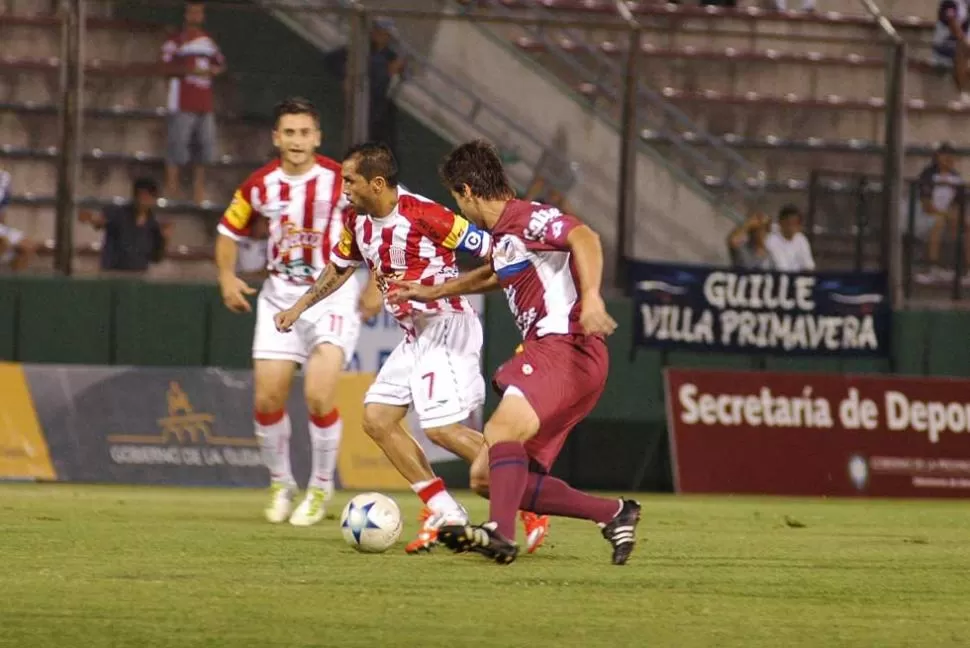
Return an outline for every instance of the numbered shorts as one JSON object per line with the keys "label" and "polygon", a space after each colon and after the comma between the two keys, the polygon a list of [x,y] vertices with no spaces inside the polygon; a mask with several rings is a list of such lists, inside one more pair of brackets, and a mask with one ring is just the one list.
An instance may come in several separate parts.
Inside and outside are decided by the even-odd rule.
{"label": "numbered shorts", "polygon": [[525,444],[527,455],[547,471],[551,468],[571,430],[592,411],[604,390],[609,368],[608,348],[602,338],[579,335],[549,335],[523,343],[521,351],[498,368],[493,377],[493,385],[499,393],[505,394],[507,389],[514,387],[526,398],[540,421],[540,428],[536,435]]}
{"label": "numbered shorts", "polygon": [[407,406],[413,404],[422,428],[426,430],[463,421],[484,404],[485,384],[481,374],[481,351],[483,340],[481,324],[476,314],[436,314],[420,331],[414,341],[403,340],[388,357],[366,395],[363,402],[400,406]]}
{"label": "numbered shorts", "polygon": [[283,309],[276,301],[270,298],[264,289],[257,300],[256,321],[252,358],[259,360],[289,360],[303,365],[315,347],[326,342],[343,349],[345,364],[353,358],[360,331],[361,324],[356,302],[342,300],[330,303],[326,299],[307,310],[287,333],[278,332],[273,317]]}

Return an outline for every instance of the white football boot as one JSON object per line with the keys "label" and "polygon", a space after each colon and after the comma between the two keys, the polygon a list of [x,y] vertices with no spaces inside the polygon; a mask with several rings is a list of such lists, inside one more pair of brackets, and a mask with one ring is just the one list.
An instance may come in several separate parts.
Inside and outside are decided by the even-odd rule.
{"label": "white football boot", "polygon": [[333,495],[333,488],[331,486],[322,488],[317,487],[309,488],[304,499],[290,516],[289,521],[291,525],[299,527],[305,527],[313,525],[319,522],[324,518],[326,511],[326,503],[332,499]]}
{"label": "white football boot", "polygon": [[289,518],[293,508],[293,503],[295,496],[295,489],[284,483],[273,483],[270,487],[271,498],[268,506],[264,511],[267,520],[275,524],[284,522]]}

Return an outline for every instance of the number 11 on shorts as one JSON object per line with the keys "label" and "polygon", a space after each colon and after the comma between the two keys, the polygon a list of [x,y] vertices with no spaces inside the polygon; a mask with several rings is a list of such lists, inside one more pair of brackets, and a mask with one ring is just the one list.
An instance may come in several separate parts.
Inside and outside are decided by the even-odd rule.
{"label": "number 11 on shorts", "polygon": [[433,398],[434,374],[434,372],[430,372],[421,376],[422,380],[428,380],[428,398],[431,399]]}

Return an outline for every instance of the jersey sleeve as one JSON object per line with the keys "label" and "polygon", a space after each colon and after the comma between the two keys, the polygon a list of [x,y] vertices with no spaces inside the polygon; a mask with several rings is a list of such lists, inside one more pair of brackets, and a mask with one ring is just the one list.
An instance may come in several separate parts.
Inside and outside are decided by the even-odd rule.
{"label": "jersey sleeve", "polygon": [[343,268],[360,266],[364,260],[356,240],[354,233],[354,226],[355,214],[351,209],[344,213],[342,229],[339,240],[332,250],[331,261],[334,265]]}
{"label": "jersey sleeve", "polygon": [[222,216],[217,229],[219,233],[235,240],[245,237],[249,234],[249,228],[257,212],[256,207],[252,204],[251,192],[252,188],[251,183],[247,182],[235,191],[232,201]]}
{"label": "jersey sleeve", "polygon": [[562,212],[556,208],[549,207],[535,211],[531,215],[525,229],[525,238],[547,246],[553,249],[564,250],[568,248],[567,238],[570,232],[584,224],[576,217]]}
{"label": "jersey sleeve", "polygon": [[492,236],[487,232],[482,230],[466,219],[439,205],[435,204],[430,206],[422,208],[413,221],[413,225],[419,232],[436,243],[449,250],[461,250],[480,258],[486,258],[491,251],[492,243]]}

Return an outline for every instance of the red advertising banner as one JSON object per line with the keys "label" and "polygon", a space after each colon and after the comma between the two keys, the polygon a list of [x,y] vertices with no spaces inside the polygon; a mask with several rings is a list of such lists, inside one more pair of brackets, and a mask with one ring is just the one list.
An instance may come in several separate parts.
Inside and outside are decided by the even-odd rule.
{"label": "red advertising banner", "polygon": [[970,497],[970,380],[891,376],[678,369],[670,368],[665,375],[668,426],[670,430],[675,482],[678,493],[743,493],[752,494],[917,497]]}

